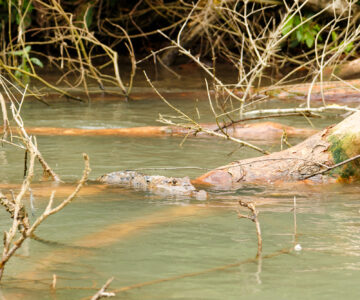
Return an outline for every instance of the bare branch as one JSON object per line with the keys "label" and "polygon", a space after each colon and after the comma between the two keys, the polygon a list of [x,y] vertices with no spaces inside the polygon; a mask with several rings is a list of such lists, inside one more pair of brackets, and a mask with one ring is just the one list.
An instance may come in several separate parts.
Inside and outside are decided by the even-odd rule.
{"label": "bare branch", "polygon": [[114,277],[111,278],[107,280],[107,281],[102,287],[91,299],[92,300],[96,300],[107,297],[111,297],[115,296],[115,293],[105,292],[105,291],[111,283],[113,281]]}
{"label": "bare branch", "polygon": [[246,218],[254,222],[255,222],[256,228],[257,237],[258,243],[257,256],[255,257],[261,257],[262,249],[262,240],[260,224],[258,219],[258,215],[259,213],[256,209],[255,203],[251,202],[244,202],[240,200],[239,201],[240,206],[244,207],[250,210],[252,214],[251,216],[241,215],[243,214],[238,213],[239,218]]}

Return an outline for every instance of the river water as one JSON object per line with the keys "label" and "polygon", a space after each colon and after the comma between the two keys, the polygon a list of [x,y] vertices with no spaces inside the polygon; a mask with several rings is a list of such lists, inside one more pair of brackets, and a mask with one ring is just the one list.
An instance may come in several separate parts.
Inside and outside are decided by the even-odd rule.
{"label": "river water", "polygon": [[[209,200],[179,199],[116,187],[107,187],[90,182],[75,201],[64,210],[45,221],[37,232],[38,236],[52,243],[29,240],[7,266],[0,290],[0,299],[89,299],[109,278],[114,277],[109,289],[116,292],[115,299],[334,299],[341,298],[358,299],[360,295],[359,279],[360,275],[360,204],[359,199],[360,185],[300,186],[247,186],[237,191],[227,192],[212,192]],[[67,184],[56,185],[41,181],[39,165],[33,185],[34,203],[31,219],[35,219],[45,207],[51,191],[56,190],[56,199],[61,200],[69,194],[82,173],[83,163],[81,153],[85,152],[90,156],[92,180],[105,173],[118,170],[144,168],[187,167],[213,168],[234,160],[259,155],[252,151],[223,140],[190,137],[181,147],[182,137],[165,137],[161,138],[38,136],[37,141],[44,157]],[[126,102],[113,100],[94,101],[89,104],[74,102],[56,101],[49,106],[36,102],[25,103],[22,111],[25,126],[75,127],[80,128],[105,128],[156,125],[157,113],[175,114],[154,95],[143,101]],[[13,188],[15,194],[22,180],[24,152],[6,146],[0,149],[1,185],[3,192]],[[239,200],[257,201],[263,237],[263,260],[256,259],[257,243],[254,222],[237,217],[237,202]],[[197,116],[196,107],[200,110],[201,121],[211,121],[207,100],[194,101],[190,96],[171,99],[174,104],[193,116]],[[143,173],[195,177],[206,171],[198,169],[168,169],[164,170],[144,170]],[[290,125],[309,127],[307,121],[300,117],[280,121]],[[0,214],[0,227],[3,232],[10,225],[7,214],[3,210]],[[278,141],[259,144],[270,151],[279,150]],[[314,120],[316,127],[321,128],[339,119]],[[56,289],[50,288],[55,273]],[[293,250],[295,244],[301,244],[301,251]],[[25,204],[30,207],[28,195]],[[294,197],[296,197],[296,208],[294,212]],[[300,140],[289,140],[294,144]]]}

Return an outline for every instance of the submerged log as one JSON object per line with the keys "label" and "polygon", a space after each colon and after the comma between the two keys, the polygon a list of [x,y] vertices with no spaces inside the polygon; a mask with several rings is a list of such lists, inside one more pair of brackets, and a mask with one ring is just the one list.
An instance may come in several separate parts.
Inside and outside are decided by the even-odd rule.
{"label": "submerged log", "polygon": [[[171,136],[183,136],[187,135],[192,136],[210,137],[210,135],[203,132],[197,132],[194,130],[173,126],[142,126],[144,127],[122,128],[86,129],[78,128],[41,127],[29,127],[25,129],[29,134],[36,135],[67,136],[113,136],[136,137],[148,137]],[[251,124],[238,123],[225,128],[224,131],[229,135],[238,138],[250,140],[266,140],[279,139],[285,131],[288,137],[305,137],[315,133],[316,130],[309,128],[297,128],[273,122],[262,122]],[[217,130],[219,125],[207,123],[209,124],[199,124],[202,128],[210,130]]]}
{"label": "submerged log", "polygon": [[317,183],[337,182],[351,182],[360,178],[360,164],[358,160],[353,160],[348,163],[332,169],[334,165],[345,161],[360,154],[360,111],[344,120],[335,126],[329,127],[305,140],[301,143],[284,151],[278,152],[265,156],[237,161],[225,166],[221,167],[204,174],[191,182],[196,185],[206,185],[215,187],[221,189],[235,189],[241,187],[242,184],[247,182],[254,183],[273,183],[277,182],[306,180]]}

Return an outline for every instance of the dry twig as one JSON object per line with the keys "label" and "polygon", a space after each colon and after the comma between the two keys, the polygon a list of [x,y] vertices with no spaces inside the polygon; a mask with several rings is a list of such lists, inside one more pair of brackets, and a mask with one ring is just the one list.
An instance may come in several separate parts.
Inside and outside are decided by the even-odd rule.
{"label": "dry twig", "polygon": [[250,210],[252,214],[253,215],[244,215],[239,212],[238,213],[238,217],[241,218],[245,218],[255,222],[256,228],[257,237],[258,243],[257,255],[256,256],[257,258],[261,257],[262,249],[262,240],[260,224],[258,218],[258,213],[259,213],[256,209],[255,203],[251,202],[244,202],[240,200],[239,201],[240,206],[244,207]]}

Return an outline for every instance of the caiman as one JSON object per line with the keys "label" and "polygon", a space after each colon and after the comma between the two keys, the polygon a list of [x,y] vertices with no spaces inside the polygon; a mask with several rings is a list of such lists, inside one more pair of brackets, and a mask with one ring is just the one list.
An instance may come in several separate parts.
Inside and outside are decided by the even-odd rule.
{"label": "caiman", "polygon": [[199,200],[206,200],[208,194],[203,190],[197,190],[191,183],[188,177],[179,178],[154,175],[146,175],[133,171],[119,171],[106,174],[98,178],[97,181],[108,184],[111,184],[128,188],[132,188],[136,190],[147,191],[159,195],[172,196],[176,198],[195,198]]}

